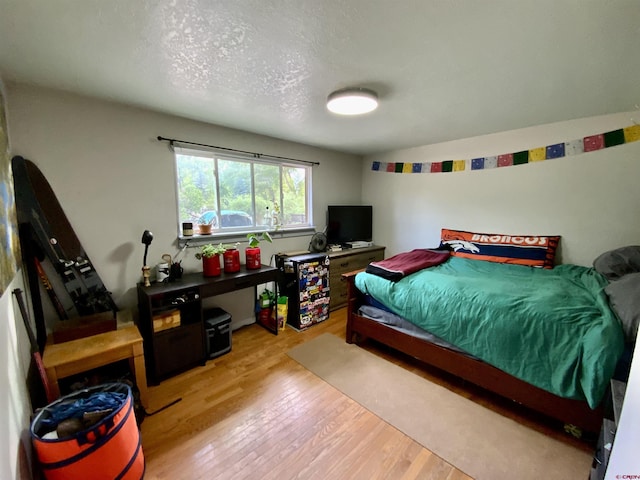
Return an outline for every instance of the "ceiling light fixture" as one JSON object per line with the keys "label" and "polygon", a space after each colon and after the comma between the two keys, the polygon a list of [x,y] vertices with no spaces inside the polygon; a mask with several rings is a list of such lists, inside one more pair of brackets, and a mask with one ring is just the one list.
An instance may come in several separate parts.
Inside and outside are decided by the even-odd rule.
{"label": "ceiling light fixture", "polygon": [[327,103],[327,109],[334,113],[344,115],[358,115],[368,113],[376,109],[378,105],[378,97],[375,91],[363,88],[346,88],[332,93],[328,96]]}

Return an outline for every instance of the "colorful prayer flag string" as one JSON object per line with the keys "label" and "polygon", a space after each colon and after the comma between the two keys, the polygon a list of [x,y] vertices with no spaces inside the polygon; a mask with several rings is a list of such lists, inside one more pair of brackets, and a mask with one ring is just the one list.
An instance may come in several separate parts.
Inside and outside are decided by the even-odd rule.
{"label": "colorful prayer flag string", "polygon": [[446,160],[438,162],[423,162],[419,163],[403,162],[372,162],[372,171],[395,173],[443,173],[470,170],[481,170],[526,164],[581,154],[633,142],[640,140],[640,125],[636,124],[627,127],[562,143],[539,147],[528,150],[488,157],[481,157],[463,160]]}

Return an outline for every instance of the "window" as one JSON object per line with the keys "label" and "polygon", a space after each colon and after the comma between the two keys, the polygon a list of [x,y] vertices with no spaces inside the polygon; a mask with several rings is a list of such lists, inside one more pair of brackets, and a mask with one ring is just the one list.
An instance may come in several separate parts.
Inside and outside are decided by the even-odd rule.
{"label": "window", "polygon": [[270,161],[252,156],[175,148],[179,227],[183,222],[192,222],[196,233],[198,224],[210,224],[212,235],[225,235],[259,230],[280,231],[311,227],[311,166],[284,161]]}

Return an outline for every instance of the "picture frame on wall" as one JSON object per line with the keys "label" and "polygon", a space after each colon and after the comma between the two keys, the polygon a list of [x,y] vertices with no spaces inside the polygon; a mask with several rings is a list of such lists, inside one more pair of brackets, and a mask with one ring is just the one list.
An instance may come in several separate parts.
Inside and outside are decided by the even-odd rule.
{"label": "picture frame on wall", "polygon": [[3,294],[15,276],[20,266],[20,250],[15,201],[10,159],[8,130],[4,97],[1,83],[0,86],[0,211],[0,236],[2,240],[0,248],[0,296]]}

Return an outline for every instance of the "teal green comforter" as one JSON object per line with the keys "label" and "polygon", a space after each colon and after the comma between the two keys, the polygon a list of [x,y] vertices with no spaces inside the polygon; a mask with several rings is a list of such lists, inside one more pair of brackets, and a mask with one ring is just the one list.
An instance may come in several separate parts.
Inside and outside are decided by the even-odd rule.
{"label": "teal green comforter", "polygon": [[607,280],[593,269],[575,265],[561,265],[549,270],[452,257],[443,264],[425,269],[394,282],[364,272],[357,275],[355,281],[357,288],[389,307],[393,312],[494,366],[514,376],[562,397],[585,400],[593,409],[599,404],[624,347],[623,333],[619,320],[610,308],[604,290]]}

